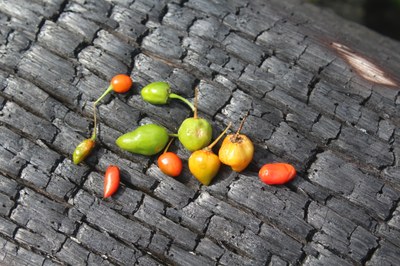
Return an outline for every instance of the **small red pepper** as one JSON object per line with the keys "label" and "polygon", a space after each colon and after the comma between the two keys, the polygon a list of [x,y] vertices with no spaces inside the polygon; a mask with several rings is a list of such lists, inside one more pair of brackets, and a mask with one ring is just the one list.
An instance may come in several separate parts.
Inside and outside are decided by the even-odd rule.
{"label": "small red pepper", "polygon": [[127,75],[123,74],[119,74],[115,76],[114,76],[111,81],[110,84],[111,85],[113,90],[118,93],[123,93],[128,92],[132,85],[132,81],[131,78]]}
{"label": "small red pepper", "polygon": [[99,98],[94,102],[94,106],[95,106],[107,95],[112,91],[114,91],[118,93],[124,93],[130,90],[131,87],[133,83],[131,78],[127,75],[123,74],[119,74],[115,76],[114,76],[111,81],[109,86]]}
{"label": "small red pepper", "polygon": [[107,169],[105,174],[104,183],[104,193],[103,198],[107,198],[113,195],[118,189],[120,182],[120,171],[118,167],[114,165],[110,165]]}
{"label": "small red pepper", "polygon": [[174,139],[172,138],[165,149],[163,153],[159,157],[157,161],[158,166],[161,171],[165,174],[172,177],[176,177],[180,175],[181,172],[183,167],[182,161],[176,154],[172,152],[168,152],[168,149],[170,145]]}
{"label": "small red pepper", "polygon": [[176,177],[179,176],[182,170],[182,162],[181,160],[175,153],[171,152],[164,152],[158,159],[158,165],[161,171],[165,174],[172,177]]}
{"label": "small red pepper", "polygon": [[281,185],[286,183],[290,181],[294,178],[296,174],[296,170],[295,169],[292,165],[285,163],[273,163],[269,164],[265,164],[260,170],[259,173],[259,177],[261,181],[269,185]]}

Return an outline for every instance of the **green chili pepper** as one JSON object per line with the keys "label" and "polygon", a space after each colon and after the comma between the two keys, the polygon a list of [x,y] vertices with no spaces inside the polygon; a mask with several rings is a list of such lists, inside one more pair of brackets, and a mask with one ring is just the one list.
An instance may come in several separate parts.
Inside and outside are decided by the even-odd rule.
{"label": "green chili pepper", "polygon": [[159,81],[161,82],[155,82],[151,83],[144,87],[141,91],[141,95],[144,100],[152,104],[166,104],[169,98],[170,92],[170,87],[168,83],[167,82],[163,82]]}
{"label": "green chili pepper", "polygon": [[183,121],[178,131],[178,137],[183,146],[190,151],[196,151],[201,149],[207,146],[211,142],[212,134],[212,128],[209,122],[205,119],[199,118],[197,114],[198,94],[198,87],[195,90],[195,95],[194,114],[192,118],[188,118]]}
{"label": "green chili pepper", "polygon": [[141,91],[141,95],[144,101],[148,102],[152,104],[158,105],[167,103],[169,98],[178,99],[184,102],[185,103],[194,111],[194,107],[192,103],[191,103],[186,99],[181,96],[171,92],[170,86],[167,82],[159,81],[158,82],[154,82],[149,84],[142,89]]}
{"label": "green chili pepper", "polygon": [[190,151],[195,151],[203,148],[207,146],[211,142],[212,134],[212,128],[210,124],[207,120],[202,118],[192,117],[193,118],[188,118],[183,121],[178,131],[178,137],[183,146]]}
{"label": "green chili pepper", "polygon": [[163,150],[166,145],[168,141],[169,137],[167,130],[163,127],[155,124],[148,124],[139,127],[132,131],[121,136],[116,140],[116,144],[122,149],[130,152],[145,155],[154,155]]}
{"label": "green chili pepper", "polygon": [[84,160],[91,152],[93,149],[95,145],[95,141],[91,138],[92,139],[86,139],[81,142],[75,149],[73,153],[73,160],[74,164],[78,164]]}

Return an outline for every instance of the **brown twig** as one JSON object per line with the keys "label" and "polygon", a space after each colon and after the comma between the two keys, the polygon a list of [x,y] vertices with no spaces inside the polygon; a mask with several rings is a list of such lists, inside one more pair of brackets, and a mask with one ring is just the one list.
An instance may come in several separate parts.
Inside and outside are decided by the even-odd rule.
{"label": "brown twig", "polygon": [[234,143],[235,142],[239,141],[239,136],[240,132],[242,129],[244,125],[244,123],[247,118],[249,114],[249,110],[248,110],[243,118],[237,131],[233,139]]}

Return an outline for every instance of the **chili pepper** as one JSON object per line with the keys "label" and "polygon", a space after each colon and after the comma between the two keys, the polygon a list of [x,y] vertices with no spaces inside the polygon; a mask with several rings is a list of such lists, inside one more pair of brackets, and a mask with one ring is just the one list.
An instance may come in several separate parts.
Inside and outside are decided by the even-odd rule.
{"label": "chili pepper", "polygon": [[73,163],[78,164],[84,160],[90,153],[93,149],[95,145],[95,141],[97,137],[97,126],[96,105],[112,90],[118,93],[124,93],[128,91],[132,86],[132,82],[131,78],[127,75],[123,74],[119,74],[113,77],[107,90],[94,102],[93,107],[94,126],[91,138],[90,139],[86,139],[79,144],[75,149],[73,153]]}
{"label": "chili pepper", "polygon": [[182,161],[175,153],[167,151],[169,147],[173,140],[173,137],[165,149],[163,154],[159,156],[158,160],[157,161],[159,169],[165,174],[172,177],[176,177],[180,175],[181,172],[183,167],[182,165]]}
{"label": "chili pepper", "polygon": [[168,141],[169,137],[167,130],[163,127],[155,124],[148,124],[139,127],[132,131],[121,136],[116,140],[116,144],[122,149],[134,153],[145,155],[152,155],[156,154],[162,150],[166,145]]}
{"label": "chili pepper", "polygon": [[78,144],[73,153],[73,161],[76,165],[83,161],[91,152],[93,149],[95,145],[95,141],[92,139],[85,139],[79,144]]}
{"label": "chili pepper", "polygon": [[234,171],[239,172],[243,171],[251,162],[254,154],[254,146],[252,142],[246,135],[240,134],[240,132],[247,117],[248,112],[243,119],[236,134],[229,134],[224,140],[220,148],[219,153],[219,158],[222,163],[230,166]]}
{"label": "chili pepper", "polygon": [[194,115],[192,118],[188,118],[183,121],[178,130],[178,137],[183,146],[190,151],[195,151],[203,148],[207,146],[211,142],[212,134],[212,128],[210,124],[207,120],[202,118],[198,118],[197,113],[197,106],[198,90],[196,87],[195,94],[195,98]]}
{"label": "chili pepper", "polygon": [[285,163],[273,163],[269,164],[266,164],[262,166],[259,172],[259,177],[261,181],[269,185],[281,185],[286,183],[290,181],[294,178],[296,174],[296,170],[295,169],[292,165]]}
{"label": "chili pepper", "polygon": [[194,107],[188,100],[177,94],[173,93],[171,93],[170,85],[166,82],[162,81],[157,81],[159,82],[153,82],[145,86],[141,91],[141,95],[144,101],[149,102],[149,103],[158,105],[161,104],[166,104],[170,98],[174,99],[178,99],[182,101],[186,104],[194,111]]}
{"label": "chili pepper", "polygon": [[212,134],[212,128],[208,121],[205,119],[194,117],[192,118],[188,118],[183,121],[178,130],[178,137],[180,141],[185,148],[190,151],[195,151],[205,147],[211,142]]}
{"label": "chili pepper", "polygon": [[118,93],[124,93],[130,90],[132,83],[130,76],[123,74],[119,74],[115,76],[114,76],[111,81],[109,86],[105,92],[94,102],[94,106],[95,106],[108,94],[113,90]]}
{"label": "chili pepper", "polygon": [[105,174],[104,181],[104,185],[103,198],[107,198],[113,195],[118,189],[120,182],[120,171],[118,167],[114,165],[110,165],[107,169]]}
{"label": "chili pepper", "polygon": [[218,172],[221,164],[218,156],[213,153],[212,149],[220,139],[228,130],[231,124],[229,124],[225,130],[220,134],[216,140],[204,149],[193,152],[189,158],[188,164],[190,172],[204,185],[209,185]]}
{"label": "chili pepper", "polygon": [[129,91],[132,85],[132,81],[130,77],[127,75],[123,74],[119,74],[115,76],[114,76],[111,81],[111,86],[112,86],[114,91],[118,93],[125,93]]}

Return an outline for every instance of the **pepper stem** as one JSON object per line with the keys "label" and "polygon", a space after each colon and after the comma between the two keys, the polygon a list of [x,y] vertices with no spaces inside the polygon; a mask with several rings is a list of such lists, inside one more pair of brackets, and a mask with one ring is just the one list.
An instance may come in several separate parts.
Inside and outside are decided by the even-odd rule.
{"label": "pepper stem", "polygon": [[97,109],[96,107],[99,102],[108,94],[113,90],[113,86],[110,84],[108,88],[104,92],[93,104],[93,109],[94,125],[93,132],[91,138],[91,140],[95,141],[97,136],[97,117],[96,112],[97,114]]}
{"label": "pepper stem", "polygon": [[246,120],[249,114],[249,110],[248,110],[243,118],[237,131],[234,137],[234,141],[238,141],[240,132],[244,125],[245,120]]}
{"label": "pepper stem", "polygon": [[229,129],[231,125],[231,122],[230,122],[223,132],[207,147],[206,148],[207,150],[211,150],[218,142]]}
{"label": "pepper stem", "polygon": [[169,96],[169,98],[178,99],[182,101],[188,105],[194,113],[195,109],[195,108],[192,103],[183,97],[179,95],[174,93],[170,93]]}
{"label": "pepper stem", "polygon": [[164,152],[165,154],[168,150],[170,146],[174,139],[175,138],[171,138],[168,144],[164,150],[163,154]]}
{"label": "pepper stem", "polygon": [[96,140],[97,134],[97,114],[96,116],[97,111],[96,107],[96,103],[94,103],[93,105],[93,109],[94,125],[93,132],[91,138],[94,142]]}
{"label": "pepper stem", "polygon": [[94,106],[96,106],[107,94],[113,90],[113,87],[110,83],[110,85],[104,93],[94,102]]}
{"label": "pepper stem", "polygon": [[194,106],[194,111],[193,109],[194,114],[193,118],[197,119],[198,118],[197,114],[198,102],[198,87],[196,87],[195,90]]}

